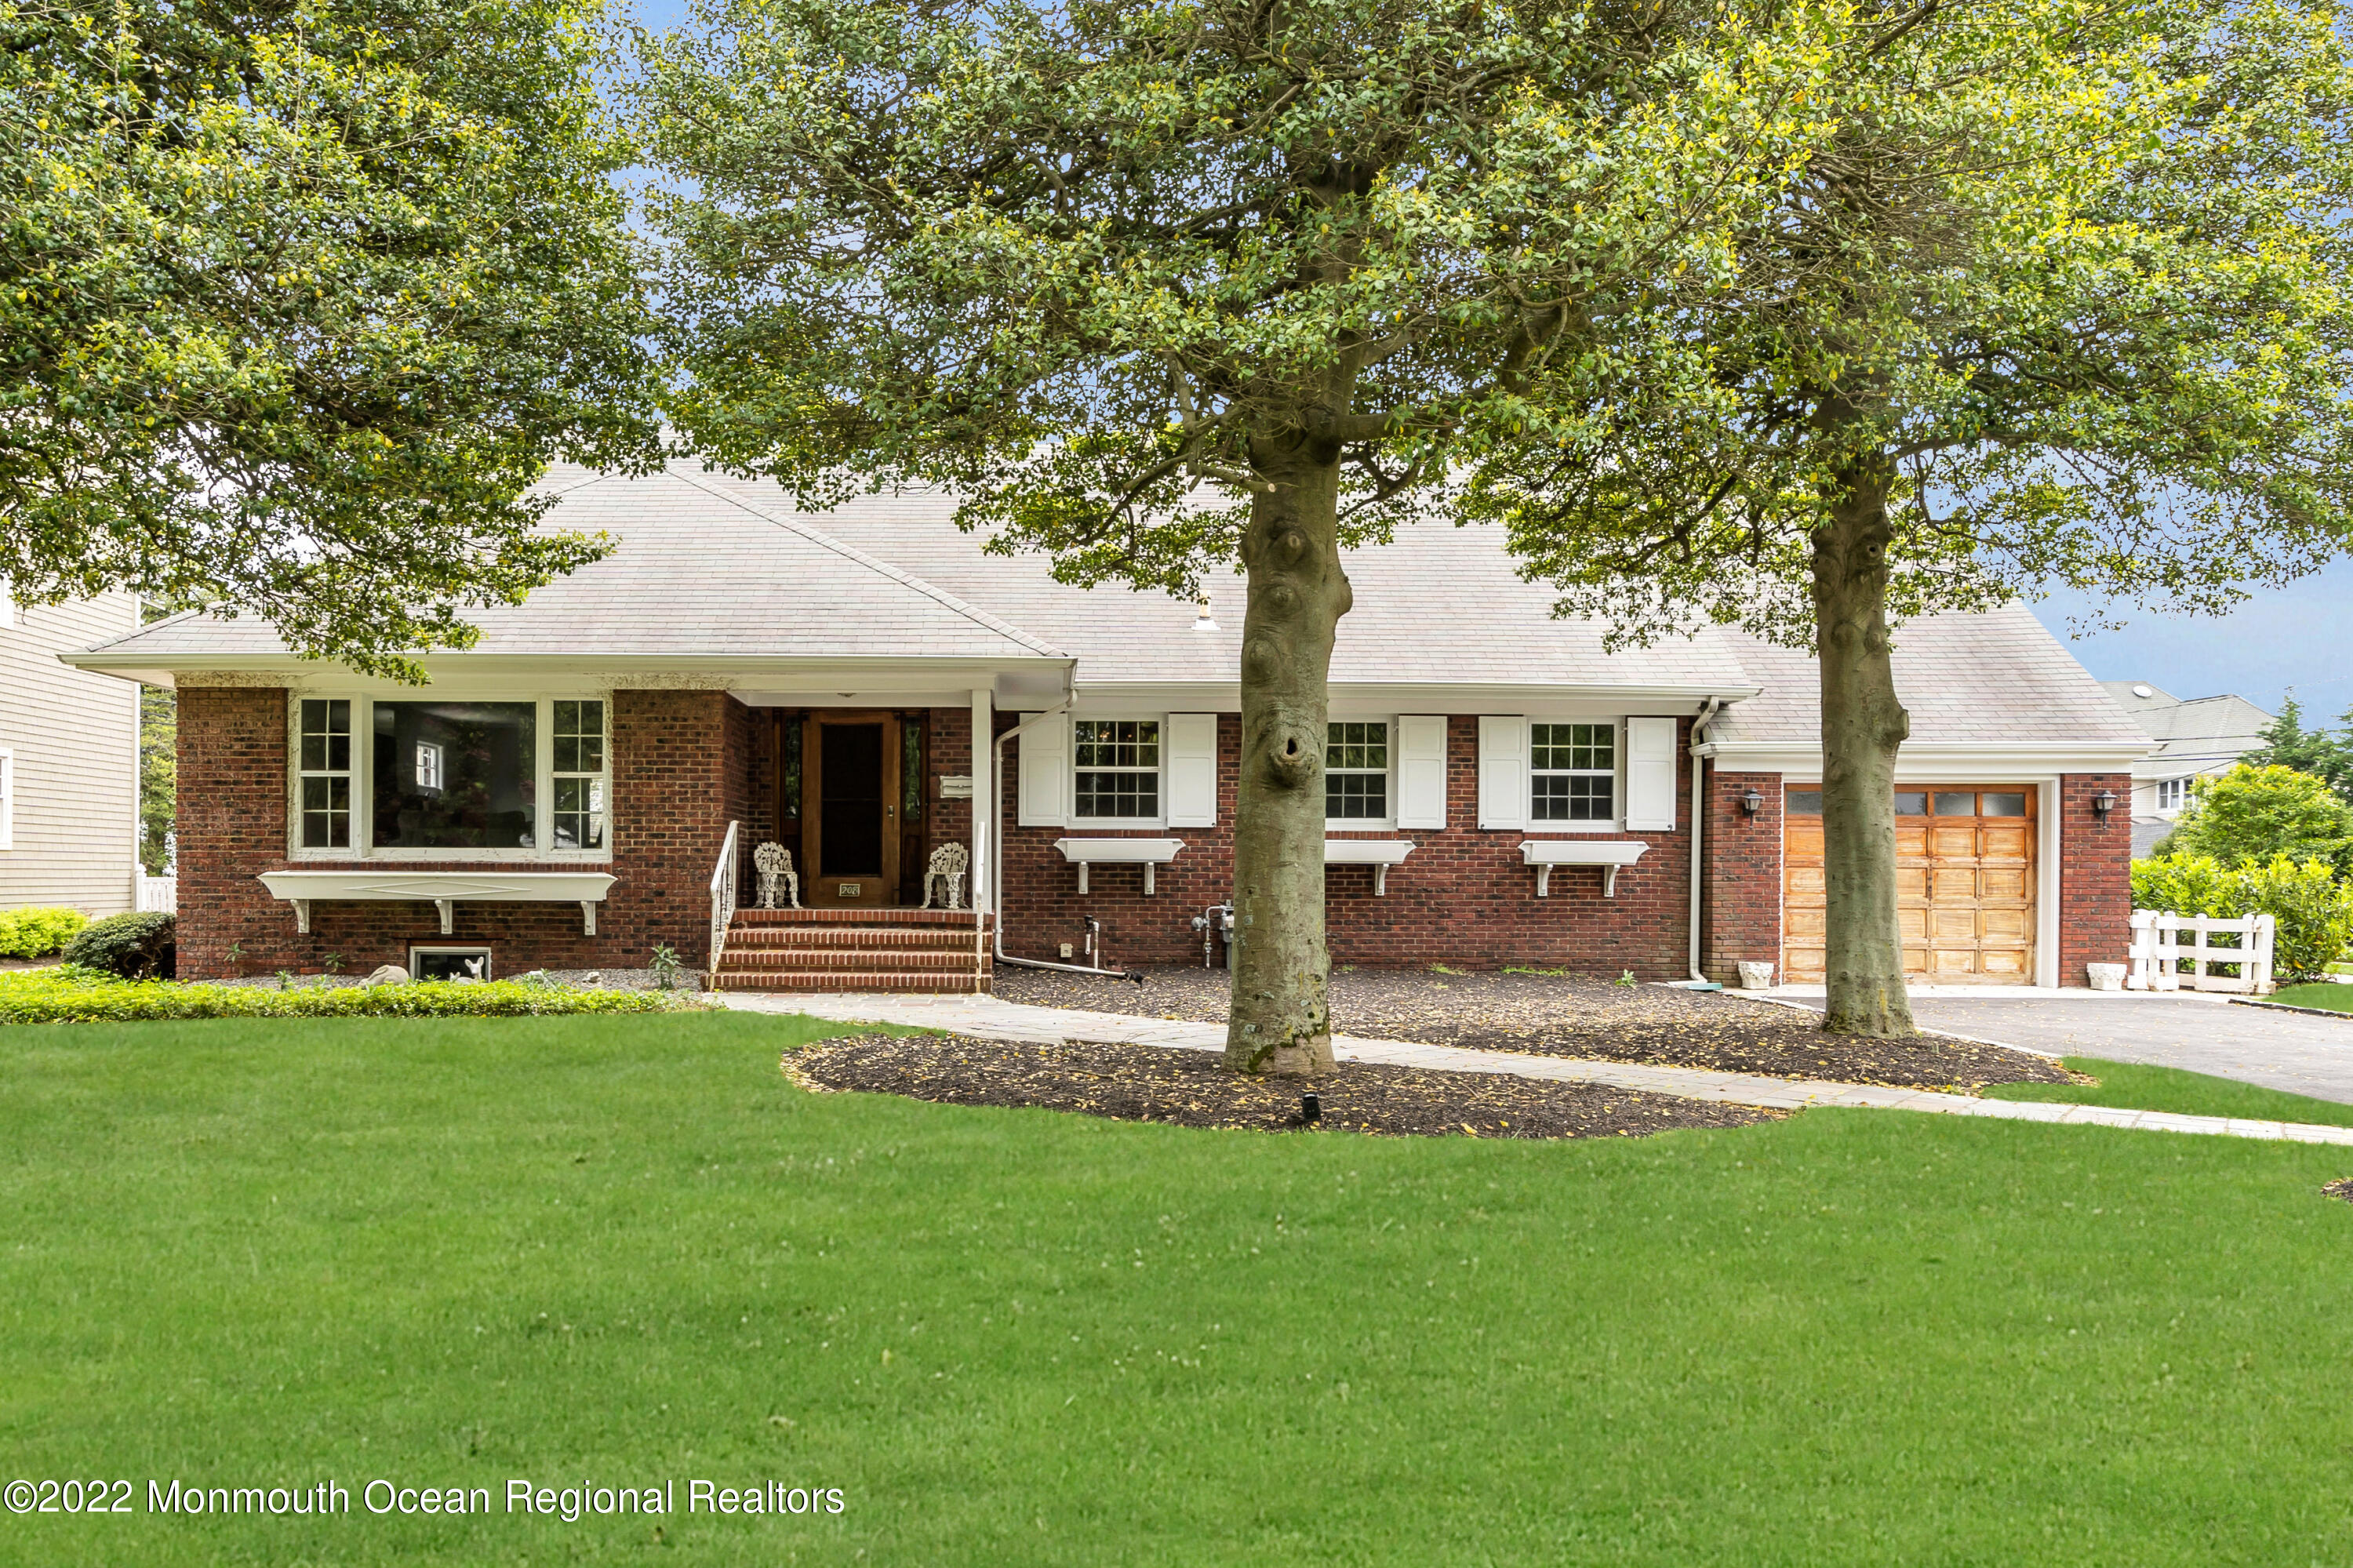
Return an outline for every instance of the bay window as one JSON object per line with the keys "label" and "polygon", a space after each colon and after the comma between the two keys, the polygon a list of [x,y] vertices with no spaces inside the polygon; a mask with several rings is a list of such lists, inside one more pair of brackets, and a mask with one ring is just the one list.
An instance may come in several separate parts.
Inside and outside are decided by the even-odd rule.
{"label": "bay window", "polygon": [[385,698],[301,698],[297,705],[298,747],[294,841],[297,851],[325,851],[396,858],[416,855],[503,859],[604,853],[608,812],[607,705],[602,699],[457,700],[400,696]]}

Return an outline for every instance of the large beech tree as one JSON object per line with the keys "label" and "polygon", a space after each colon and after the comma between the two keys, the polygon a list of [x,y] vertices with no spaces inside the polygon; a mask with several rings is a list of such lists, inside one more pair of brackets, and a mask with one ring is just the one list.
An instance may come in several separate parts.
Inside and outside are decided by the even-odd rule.
{"label": "large beech tree", "polygon": [[1810,103],[1830,128],[1742,241],[1735,281],[1683,291],[1644,342],[1673,361],[1549,379],[1520,447],[1484,466],[1472,508],[1504,515],[1530,569],[1563,586],[1565,608],[1609,616],[1635,638],[1713,618],[1815,652],[1820,660],[1828,908],[1829,1030],[1884,1036],[1912,1030],[1898,948],[1892,782],[1909,722],[1891,678],[1891,627],[1907,615],[1983,607],[2054,581],[2155,606],[2203,609],[2316,567],[2353,540],[2353,292],[2348,272],[2348,79],[2334,8],[2228,0],[1895,0],[1832,16],[1838,64]]}
{"label": "large beech tree", "polygon": [[0,0],[0,574],[17,599],[39,603],[125,588],[150,600],[266,616],[298,651],[414,677],[413,650],[470,641],[467,606],[511,600],[598,553],[596,542],[538,528],[548,500],[525,493],[554,454],[616,467],[652,459],[659,446],[643,299],[615,174],[628,154],[593,89],[597,6],[584,0]]}
{"label": "large beech tree", "polygon": [[780,478],[811,505],[896,479],[950,482],[994,548],[1050,551],[1063,579],[1192,589],[1209,564],[1239,559],[1248,578],[1234,896],[1240,930],[1227,1059],[1241,1071],[1315,1072],[1331,1065],[1323,870],[1326,673],[1351,590],[1340,559],[1525,418],[1521,401],[1549,363],[1603,355],[1661,279],[1724,274],[1729,215],[1806,130],[1790,103],[1821,62],[1803,37],[1748,27],[1730,10],[1674,0],[1435,4],[1418,0],[704,0],[688,31],[647,44],[637,119],[651,158],[670,177],[654,220],[674,248],[669,282],[679,359],[692,379],[671,410],[699,450],[724,464]]}

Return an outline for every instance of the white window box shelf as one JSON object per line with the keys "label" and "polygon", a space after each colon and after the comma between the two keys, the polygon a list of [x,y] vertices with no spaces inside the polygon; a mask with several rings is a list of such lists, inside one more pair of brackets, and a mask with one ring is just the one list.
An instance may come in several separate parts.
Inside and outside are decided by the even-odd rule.
{"label": "white window box shelf", "polygon": [[1547,897],[1550,869],[1564,865],[1591,865],[1601,867],[1603,896],[1613,897],[1618,869],[1638,862],[1651,846],[1641,842],[1594,842],[1525,840],[1521,845],[1525,863],[1536,868],[1536,897]]}
{"label": "white window box shelf", "polygon": [[301,934],[309,934],[311,903],[318,901],[429,901],[438,907],[441,935],[452,934],[455,905],[459,902],[577,902],[582,909],[585,934],[596,935],[596,908],[617,878],[605,873],[520,871],[510,875],[466,872],[353,871],[269,872],[258,877],[274,898],[292,904]]}
{"label": "white window box shelf", "polygon": [[1185,847],[1185,841],[1170,838],[1107,838],[1087,839],[1065,838],[1053,842],[1067,861],[1079,866],[1079,892],[1083,895],[1089,892],[1089,867],[1093,863],[1143,865],[1145,895],[1155,893],[1155,866],[1171,863]]}
{"label": "white window box shelf", "polygon": [[1374,892],[1377,896],[1385,895],[1387,869],[1404,862],[1416,845],[1410,841],[1360,839],[1326,839],[1325,846],[1325,865],[1371,865],[1374,869]]}

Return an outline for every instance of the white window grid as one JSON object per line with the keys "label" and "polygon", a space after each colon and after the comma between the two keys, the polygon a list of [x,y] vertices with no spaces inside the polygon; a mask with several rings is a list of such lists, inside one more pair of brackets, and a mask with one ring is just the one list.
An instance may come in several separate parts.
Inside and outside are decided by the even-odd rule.
{"label": "white window grid", "polygon": [[354,739],[352,724],[353,698],[301,698],[297,705],[298,734],[296,821],[296,842],[305,850],[349,851],[356,842],[353,832]]}
{"label": "white window grid", "polygon": [[[608,859],[612,707],[609,694],[563,698],[491,693],[451,700],[536,703],[535,800],[545,804],[536,812],[535,845],[526,848],[371,846],[375,757],[373,698],[365,697],[294,697],[290,717],[294,747],[290,819],[290,853],[298,858],[421,861],[605,861]],[[341,790],[317,789],[315,800],[342,800],[346,824],[341,842],[313,842],[305,830],[305,789],[313,779],[341,782]],[[311,704],[334,704],[349,727],[346,747],[303,750]],[[582,799],[594,823],[594,842],[579,848],[561,841],[557,831],[558,798]],[[572,769],[558,775],[554,719],[557,707],[573,709],[575,740],[583,738],[582,723],[593,727],[595,745],[571,753]],[[556,789],[560,777],[579,787],[568,792]],[[412,760],[420,770],[434,767],[420,757]],[[406,695],[388,695],[385,702],[418,700]],[[305,766],[321,759],[341,766]],[[336,733],[323,726],[323,714],[321,737]]]}
{"label": "white window grid", "polygon": [[1616,821],[1618,795],[1617,777],[1619,745],[1615,723],[1559,723],[1532,722],[1529,739],[1530,824],[1607,825]]}
{"label": "white window grid", "polygon": [[2183,810],[2187,805],[2189,781],[2186,779],[2158,779],[2155,785],[2156,809],[2161,811]]}
{"label": "white window grid", "polygon": [[1388,720],[1343,720],[1328,722],[1325,763],[1327,822],[1346,827],[1379,827],[1394,819],[1392,727]]}
{"label": "white window grid", "polygon": [[1158,718],[1081,718],[1073,721],[1073,818],[1094,822],[1157,822],[1163,815],[1162,726]]}

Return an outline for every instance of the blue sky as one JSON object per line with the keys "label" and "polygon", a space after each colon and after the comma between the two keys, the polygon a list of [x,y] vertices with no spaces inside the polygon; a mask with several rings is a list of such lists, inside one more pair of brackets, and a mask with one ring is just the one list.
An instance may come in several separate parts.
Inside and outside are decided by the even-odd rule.
{"label": "blue sky", "polygon": [[2236,613],[2212,618],[2121,613],[2127,623],[2121,631],[2098,631],[2071,641],[2068,618],[2099,606],[2078,596],[2058,597],[2034,606],[2038,615],[2099,680],[2145,679],[2183,698],[2234,693],[2275,713],[2285,688],[2295,686],[2306,723],[2333,720],[2353,704],[2353,560],[2339,559],[2322,571],[2277,590],[2259,591]]}

